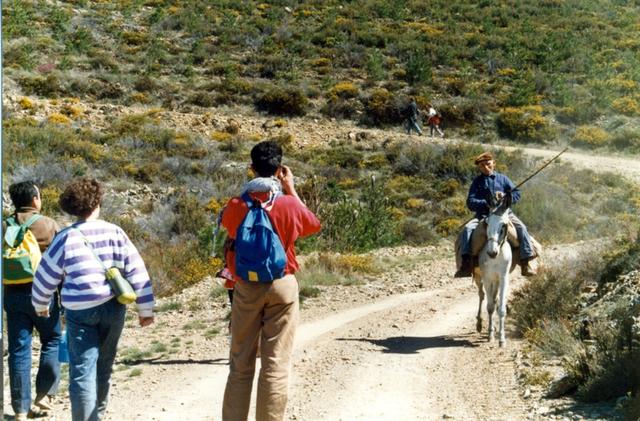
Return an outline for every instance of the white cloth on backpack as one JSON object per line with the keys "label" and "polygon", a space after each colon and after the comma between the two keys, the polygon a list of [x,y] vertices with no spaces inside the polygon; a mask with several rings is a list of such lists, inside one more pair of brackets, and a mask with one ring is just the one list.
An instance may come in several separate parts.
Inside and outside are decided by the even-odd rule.
{"label": "white cloth on backpack", "polygon": [[241,190],[240,196],[245,193],[260,192],[272,192],[274,193],[282,191],[281,183],[276,177],[272,176],[273,177],[257,177],[251,180],[246,183]]}

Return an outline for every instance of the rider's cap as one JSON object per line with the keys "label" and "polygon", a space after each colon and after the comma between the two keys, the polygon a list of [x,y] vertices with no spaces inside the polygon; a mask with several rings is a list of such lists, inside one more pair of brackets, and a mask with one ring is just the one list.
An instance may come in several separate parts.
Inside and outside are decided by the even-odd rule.
{"label": "rider's cap", "polygon": [[489,152],[485,152],[475,157],[474,162],[475,164],[479,164],[480,162],[492,160],[494,159],[492,154]]}

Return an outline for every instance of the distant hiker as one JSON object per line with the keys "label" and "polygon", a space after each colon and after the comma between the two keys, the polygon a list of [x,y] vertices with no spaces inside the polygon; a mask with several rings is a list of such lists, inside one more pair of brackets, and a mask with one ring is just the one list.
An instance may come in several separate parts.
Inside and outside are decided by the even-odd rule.
{"label": "distant hiker", "polygon": [[69,393],[73,421],[94,421],[104,418],[108,398],[112,368],[125,320],[126,306],[118,302],[110,285],[106,279],[104,267],[117,268],[133,288],[137,296],[136,301],[140,326],[144,327],[153,323],[154,298],[151,283],[145,265],[136,248],[122,229],[115,225],[99,219],[103,188],[95,179],[80,178],[72,181],[60,195],[60,205],[63,211],[77,217],[77,221],[59,233],[45,253],[35,276],[32,292],[32,301],[37,313],[48,318],[51,296],[61,283],[61,301],[66,310],[69,360]]}
{"label": "distant hiker", "polygon": [[[42,203],[38,187],[31,180],[13,184],[9,188],[9,194],[15,209],[14,213],[3,221],[4,242],[3,247],[3,297],[7,323],[9,380],[11,396],[11,404],[15,414],[14,420],[26,420],[28,415],[35,416],[38,411],[47,411],[51,409],[52,398],[57,392],[60,375],[58,353],[61,331],[59,315],[60,309],[56,291],[48,308],[50,318],[44,318],[37,315],[31,303],[31,289],[34,275],[42,254],[52,241],[59,227],[55,221],[40,214]],[[34,327],[38,333],[41,346],[39,362],[36,378],[35,410],[31,410],[32,335]]]}
{"label": "distant hiker", "polygon": [[414,97],[410,97],[410,101],[405,110],[406,126],[406,130],[408,135],[410,135],[413,129],[418,135],[422,135],[422,131],[418,123],[419,116],[419,112],[418,107],[416,101]]}
{"label": "distant hiker", "polygon": [[227,264],[236,281],[232,306],[231,325],[230,369],[224,396],[222,415],[223,421],[248,420],[258,341],[261,349],[261,367],[259,376],[256,409],[256,420],[283,420],[287,401],[290,360],[299,313],[298,284],[294,274],[298,269],[294,245],[297,238],[314,234],[320,230],[320,221],[303,203],[295,191],[293,175],[289,168],[281,165],[282,149],[276,142],[266,141],[256,144],[251,151],[251,168],[258,176],[246,184],[241,196],[230,199],[223,214],[222,223],[231,239],[235,241],[233,250],[227,254]]}
{"label": "distant hiker", "polygon": [[429,103],[428,108],[427,118],[428,116],[427,123],[430,128],[430,136],[433,137],[434,129],[439,133],[440,137],[444,137],[444,133],[440,127],[441,121],[442,119],[440,113],[436,111],[434,107]]}
{"label": "distant hiker", "polygon": [[[467,200],[467,207],[475,213],[475,218],[467,223],[459,237],[461,252],[461,265],[454,277],[470,277],[473,269],[473,260],[471,246],[471,239],[473,231],[478,225],[480,220],[488,215],[491,207],[500,201],[506,194],[511,195],[511,204],[517,203],[521,197],[520,191],[515,189],[515,185],[507,176],[495,171],[495,161],[491,153],[485,152],[473,159],[481,174],[474,179],[470,187]],[[522,275],[529,276],[536,274],[529,262],[537,256],[530,236],[525,224],[509,209],[509,218],[516,231],[519,244],[519,257]]]}

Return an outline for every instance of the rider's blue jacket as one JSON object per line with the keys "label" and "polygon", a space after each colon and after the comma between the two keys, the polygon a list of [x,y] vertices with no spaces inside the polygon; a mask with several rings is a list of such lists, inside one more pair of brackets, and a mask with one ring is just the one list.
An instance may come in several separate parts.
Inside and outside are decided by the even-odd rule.
{"label": "rider's blue jacket", "polygon": [[514,190],[515,185],[507,176],[495,171],[489,176],[481,174],[474,179],[470,188],[467,200],[467,206],[471,211],[475,212],[475,217],[480,219],[489,214],[489,205],[488,201],[490,197],[495,197],[496,192],[501,192],[505,193],[511,190],[511,203],[514,204],[520,200],[520,193],[518,189]]}

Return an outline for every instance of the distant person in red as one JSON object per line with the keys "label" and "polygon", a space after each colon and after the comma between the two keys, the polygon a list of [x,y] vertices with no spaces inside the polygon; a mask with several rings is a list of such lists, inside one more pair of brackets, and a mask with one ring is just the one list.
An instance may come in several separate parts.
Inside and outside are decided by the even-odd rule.
{"label": "distant person in red", "polygon": [[444,138],[444,132],[441,130],[440,125],[442,119],[440,114],[435,109],[430,103],[428,106],[427,118],[428,116],[427,123],[430,128],[430,136],[433,137],[434,131],[435,129],[441,137]]}
{"label": "distant person in red", "polygon": [[225,390],[222,413],[223,421],[248,420],[258,341],[261,349],[261,366],[258,383],[256,410],[256,420],[283,420],[288,397],[288,380],[290,369],[290,361],[299,314],[298,283],[294,275],[299,267],[295,253],[294,244],[297,238],[317,233],[320,229],[320,223],[316,216],[304,205],[295,190],[293,174],[289,168],[282,165],[282,149],[276,142],[267,141],[256,144],[251,152],[251,168],[258,176],[247,183],[241,195],[230,200],[223,213],[221,224],[227,231],[229,238],[235,241],[237,232],[249,210],[248,206],[241,196],[246,193],[266,210],[272,225],[280,240],[286,254],[284,276],[271,282],[254,282],[240,279],[236,271],[235,247],[231,247],[225,257],[230,271],[236,281],[233,295],[231,328],[230,370]]}

